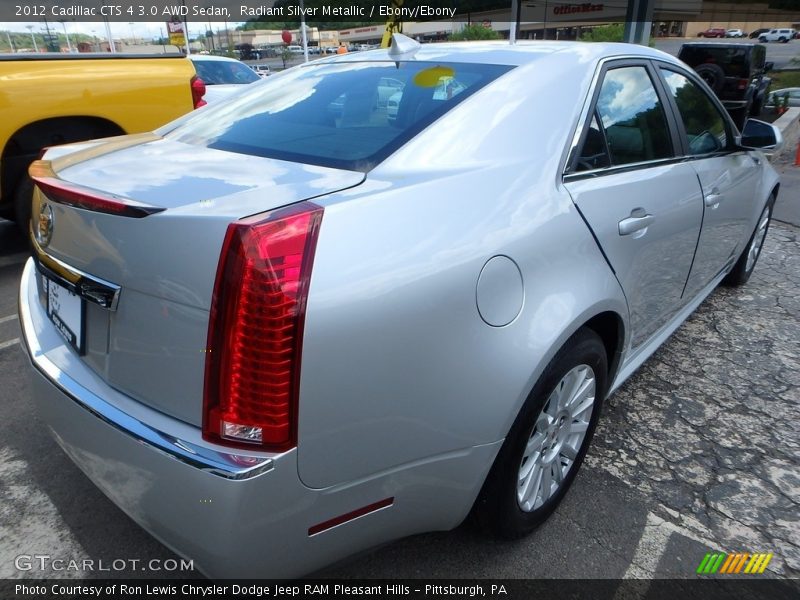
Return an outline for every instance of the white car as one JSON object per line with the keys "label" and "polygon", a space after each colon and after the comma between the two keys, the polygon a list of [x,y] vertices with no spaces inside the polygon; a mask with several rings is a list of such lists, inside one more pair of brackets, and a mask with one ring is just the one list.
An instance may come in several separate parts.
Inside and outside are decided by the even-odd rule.
{"label": "white car", "polygon": [[779,100],[782,104],[784,96],[788,96],[788,107],[800,107],[800,87],[794,87],[792,88],[786,88],[777,90],[770,92],[767,104],[769,106],[774,106]]}
{"label": "white car", "polygon": [[746,36],[745,32],[743,30],[736,28],[726,30],[725,37],[728,38],[742,38]]}
{"label": "white car", "polygon": [[254,72],[262,78],[271,75],[271,70],[269,65],[263,64],[259,64],[257,65],[252,65],[251,67]]}
{"label": "white car", "polygon": [[767,32],[763,33],[759,36],[759,41],[763,43],[775,41],[783,43],[788,43],[794,36],[796,32],[794,29],[786,28],[782,28],[778,29],[772,29]]}
{"label": "white car", "polygon": [[198,77],[206,84],[206,92],[203,98],[208,104],[216,103],[236,93],[244,90],[246,85],[259,81],[261,77],[241,61],[225,57],[209,55],[191,55],[187,58],[192,61]]}

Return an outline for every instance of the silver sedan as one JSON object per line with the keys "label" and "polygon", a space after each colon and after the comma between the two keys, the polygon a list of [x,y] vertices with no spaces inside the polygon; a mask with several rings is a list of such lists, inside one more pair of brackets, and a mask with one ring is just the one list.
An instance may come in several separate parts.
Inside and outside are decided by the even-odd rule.
{"label": "silver sedan", "polygon": [[[313,571],[350,554],[417,532],[455,528],[470,512],[493,535],[517,538],[539,525],[564,498],[584,458],[603,403],[720,283],[743,285],[754,270],[769,224],[779,179],[761,151],[781,144],[773,126],[751,120],[742,135],[701,78],[673,57],[649,48],[619,44],[545,43],[479,43],[425,45],[396,34],[390,49],[327,58],[274,75],[245,93],[146,134],[52,148],[29,171],[35,181],[33,253],[21,279],[20,314],[38,408],[64,450],[102,491],[149,532],[211,577],[292,577]],[[390,79],[397,90],[391,112],[381,89]]]}

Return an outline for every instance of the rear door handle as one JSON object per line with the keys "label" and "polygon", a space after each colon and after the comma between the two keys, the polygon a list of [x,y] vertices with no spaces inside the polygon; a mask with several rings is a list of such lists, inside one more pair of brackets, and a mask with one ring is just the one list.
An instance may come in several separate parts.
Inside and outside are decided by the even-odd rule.
{"label": "rear door handle", "polygon": [[711,189],[708,194],[704,195],[704,202],[706,206],[713,209],[718,206],[723,197],[719,192],[716,187]]}
{"label": "rear door handle", "polygon": [[655,218],[652,214],[644,214],[644,209],[635,209],[631,214],[631,216],[619,222],[618,227],[619,235],[624,236],[634,234],[640,231],[640,235],[634,236],[638,238],[644,235],[646,229],[654,222]]}

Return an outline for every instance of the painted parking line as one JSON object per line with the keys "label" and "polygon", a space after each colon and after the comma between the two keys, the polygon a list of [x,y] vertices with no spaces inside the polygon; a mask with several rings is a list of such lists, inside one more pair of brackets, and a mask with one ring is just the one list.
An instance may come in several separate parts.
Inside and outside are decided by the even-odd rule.
{"label": "painted parking line", "polygon": [[7,348],[20,343],[20,338],[15,338],[4,342],[0,342],[0,350]]}
{"label": "painted parking line", "polygon": [[0,324],[17,319],[19,315],[14,314],[3,317],[0,317]]}
{"label": "painted parking line", "polygon": [[0,546],[0,578],[18,578],[22,576],[70,578],[82,577],[83,573],[79,570],[61,570],[55,571],[51,568],[38,568],[28,571],[30,561],[24,558],[34,555],[46,555],[60,559],[81,561],[89,556],[72,534],[49,497],[31,481],[28,474],[30,469],[27,463],[8,448],[1,448],[0,453],[0,479],[5,483],[0,489],[0,528],[3,532],[3,542]]}

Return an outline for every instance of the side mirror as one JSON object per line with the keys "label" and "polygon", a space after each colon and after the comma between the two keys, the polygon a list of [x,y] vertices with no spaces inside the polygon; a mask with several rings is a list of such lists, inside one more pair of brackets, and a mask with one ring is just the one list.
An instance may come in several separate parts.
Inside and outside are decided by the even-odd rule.
{"label": "side mirror", "polygon": [[776,151],[782,147],[783,143],[782,135],[779,129],[773,125],[756,119],[748,119],[742,132],[740,145],[749,149],[758,149]]}
{"label": "side mirror", "polygon": [[770,61],[769,61],[765,63],[764,68],[764,72],[768,72],[774,69],[774,62]]}

